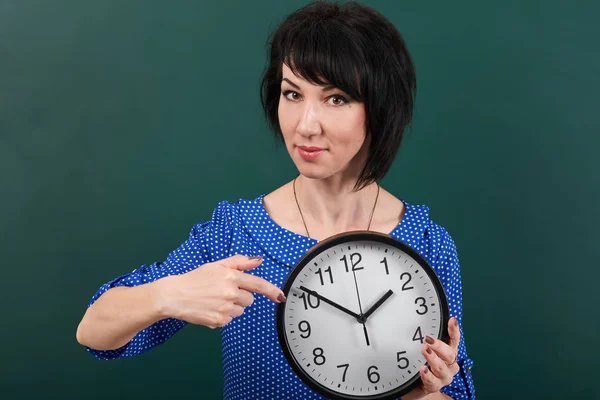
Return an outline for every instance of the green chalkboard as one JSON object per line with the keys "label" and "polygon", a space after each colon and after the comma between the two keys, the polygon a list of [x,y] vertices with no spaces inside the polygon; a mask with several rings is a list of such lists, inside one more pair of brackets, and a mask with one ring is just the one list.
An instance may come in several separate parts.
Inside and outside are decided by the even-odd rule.
{"label": "green chalkboard", "polygon": [[[95,360],[75,339],[76,328],[93,293],[107,280],[162,258],[186,239],[192,225],[209,218],[218,201],[257,197],[292,179],[296,171],[284,148],[275,146],[262,115],[258,86],[265,63],[267,36],[287,14],[303,5],[305,1],[196,1],[120,0],[86,1],[0,0],[0,254],[3,271],[0,373],[0,398],[162,398],[166,396],[205,399],[223,397],[219,331],[189,325],[166,343],[136,358],[106,362]],[[600,130],[600,45],[599,2],[549,0],[545,1],[459,2],[366,1],[389,18],[403,34],[416,63],[418,86],[415,119],[397,159],[382,186],[413,204],[428,204],[433,219],[445,227],[455,239],[462,268],[465,337],[479,399],[599,398],[593,370],[597,370],[599,327],[596,296],[599,270]]]}

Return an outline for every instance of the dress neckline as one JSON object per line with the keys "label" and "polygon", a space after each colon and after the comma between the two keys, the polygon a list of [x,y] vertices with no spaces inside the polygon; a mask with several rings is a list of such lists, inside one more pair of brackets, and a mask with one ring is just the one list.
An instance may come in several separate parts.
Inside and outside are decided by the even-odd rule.
{"label": "dress neckline", "polygon": [[[239,204],[241,208],[244,224],[248,232],[263,249],[267,255],[290,267],[294,266],[299,259],[312,247],[320,241],[289,230],[275,222],[268,213],[263,202],[265,193],[252,200],[246,200],[240,199]],[[412,205],[400,198],[405,207],[405,214],[396,226],[388,235],[414,248],[420,243],[429,220],[429,208],[424,205]]]}
{"label": "dress neckline", "polygon": [[[311,241],[315,244],[321,241],[296,232],[294,232],[283,227],[274,221],[266,209],[264,202],[264,200],[266,193],[259,196],[256,200],[259,202],[261,211],[279,231],[284,231],[289,234],[295,235],[304,240]],[[395,232],[400,229],[409,212],[407,203],[402,199],[398,199],[404,204],[405,210],[404,214],[402,218],[392,231],[386,234],[390,236],[394,236]]]}

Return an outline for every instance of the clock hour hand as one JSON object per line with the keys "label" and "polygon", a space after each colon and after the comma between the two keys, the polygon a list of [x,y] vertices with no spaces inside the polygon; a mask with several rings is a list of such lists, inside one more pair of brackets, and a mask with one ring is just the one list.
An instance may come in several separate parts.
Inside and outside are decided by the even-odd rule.
{"label": "clock hour hand", "polygon": [[316,297],[320,300],[338,309],[355,318],[359,319],[360,317],[359,315],[334,302],[326,298],[319,294],[315,291],[309,289],[303,286],[298,287],[307,293]]}
{"label": "clock hour hand", "polygon": [[368,317],[386,301],[393,293],[394,292],[390,289],[369,309],[362,315],[363,320],[366,321]]}

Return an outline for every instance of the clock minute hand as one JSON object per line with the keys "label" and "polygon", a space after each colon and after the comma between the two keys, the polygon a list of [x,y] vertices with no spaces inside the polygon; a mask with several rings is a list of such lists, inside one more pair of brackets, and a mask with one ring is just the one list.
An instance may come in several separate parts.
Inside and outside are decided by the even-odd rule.
{"label": "clock minute hand", "polygon": [[366,321],[368,317],[386,301],[393,293],[394,292],[390,289],[369,309],[362,315],[362,316],[365,322]]}
{"label": "clock minute hand", "polygon": [[355,318],[359,318],[361,317],[357,314],[338,304],[326,298],[319,294],[315,291],[309,289],[303,286],[298,287],[307,293],[316,297],[326,303],[338,309]]}

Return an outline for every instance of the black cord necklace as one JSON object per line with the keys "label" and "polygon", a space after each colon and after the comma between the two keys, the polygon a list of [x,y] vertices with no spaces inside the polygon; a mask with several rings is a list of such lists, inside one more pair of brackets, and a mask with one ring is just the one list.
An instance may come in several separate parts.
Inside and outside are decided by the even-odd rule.
{"label": "black cord necklace", "polygon": [[[293,182],[293,188],[295,200],[301,217],[303,223],[308,237],[310,238],[310,235],[308,230],[297,198],[295,185],[298,177],[296,177]],[[369,230],[377,203],[380,189],[380,187],[376,182],[377,188],[377,193],[375,201],[373,208],[371,212],[369,223],[367,228],[367,232]]]}

